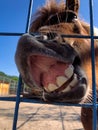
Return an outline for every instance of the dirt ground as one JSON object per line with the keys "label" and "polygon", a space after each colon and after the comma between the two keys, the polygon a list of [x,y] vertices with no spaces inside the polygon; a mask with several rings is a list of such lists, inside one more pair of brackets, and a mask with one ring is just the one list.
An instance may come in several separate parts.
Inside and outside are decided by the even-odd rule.
{"label": "dirt ground", "polygon": [[[19,113],[17,125],[17,130],[83,130],[83,128],[80,119],[80,108],[68,106],[59,106],[44,104],[45,105],[41,104],[25,103],[20,103],[19,108]],[[13,102],[6,102],[0,101],[0,130],[12,130],[13,121],[14,111],[15,103]]]}

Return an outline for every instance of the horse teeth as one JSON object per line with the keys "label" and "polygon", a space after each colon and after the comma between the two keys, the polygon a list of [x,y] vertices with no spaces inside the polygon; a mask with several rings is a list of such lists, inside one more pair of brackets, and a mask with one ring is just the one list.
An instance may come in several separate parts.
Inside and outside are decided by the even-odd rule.
{"label": "horse teeth", "polygon": [[72,87],[70,88],[76,87],[74,86],[78,83],[78,79],[76,74],[74,74],[74,78],[69,85]]}
{"label": "horse teeth", "polygon": [[65,70],[65,75],[68,79],[69,78],[73,75],[74,69],[75,68],[71,65],[68,65],[70,66],[66,69]]}
{"label": "horse teeth", "polygon": [[59,87],[63,85],[68,79],[66,77],[62,76],[58,76],[56,79],[56,82]]}
{"label": "horse teeth", "polygon": [[46,87],[44,87],[45,91],[48,92],[49,92],[49,89]]}
{"label": "horse teeth", "polygon": [[67,92],[71,91],[71,87],[69,86],[65,88],[62,92]]}
{"label": "horse teeth", "polygon": [[50,83],[47,88],[46,91],[48,90],[48,92],[51,92],[57,89],[58,87],[54,84]]}

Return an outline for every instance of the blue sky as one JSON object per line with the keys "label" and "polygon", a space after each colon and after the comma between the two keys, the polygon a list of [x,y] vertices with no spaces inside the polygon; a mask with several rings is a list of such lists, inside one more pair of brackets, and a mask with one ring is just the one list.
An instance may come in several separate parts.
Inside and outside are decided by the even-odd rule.
{"label": "blue sky", "polygon": [[[0,0],[0,32],[12,32],[16,33],[17,32],[24,33],[25,31],[26,21],[28,8],[29,4],[29,0]],[[18,76],[19,74],[16,67],[14,59],[15,49],[16,51],[17,42],[19,38],[18,36],[9,36],[11,37],[5,36],[0,36],[0,70],[9,75],[16,75]],[[89,22],[89,0],[80,0],[80,9],[79,14],[81,18],[87,22]],[[94,0],[94,26],[98,27],[98,10],[97,8],[98,4],[98,0]],[[33,5],[32,13],[34,13],[38,7],[39,7],[44,4],[45,0],[34,0]]]}

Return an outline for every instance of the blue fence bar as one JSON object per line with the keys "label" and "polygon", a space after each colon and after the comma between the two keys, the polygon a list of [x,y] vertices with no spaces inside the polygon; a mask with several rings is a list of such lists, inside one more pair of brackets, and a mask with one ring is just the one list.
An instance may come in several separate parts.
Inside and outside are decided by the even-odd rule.
{"label": "blue fence bar", "polygon": [[13,130],[16,130],[17,125],[18,113],[20,100],[20,94],[21,90],[22,80],[21,76],[19,76],[18,86],[17,93],[16,102],[14,115],[13,124]]}
{"label": "blue fence bar", "polygon": [[97,115],[96,117],[97,113],[97,106],[96,105],[97,101],[96,92],[96,82],[95,67],[95,57],[94,42],[94,32],[93,19],[94,21],[93,16],[93,0],[89,0],[90,15],[90,31],[91,35],[90,33],[91,37],[91,59],[92,63],[91,61],[92,65],[92,83],[93,97],[93,130],[97,130]]}
{"label": "blue fence bar", "polygon": [[[13,130],[16,130],[18,117],[18,113],[20,100],[20,93],[22,84],[22,80],[21,76],[19,76],[19,80],[17,92],[16,104],[15,109],[13,123]],[[29,3],[29,7],[28,11],[27,22],[26,26],[25,33],[29,32],[30,21],[32,9],[33,4],[33,0],[30,0]]]}
{"label": "blue fence bar", "polygon": [[33,1],[34,0],[30,0],[28,12],[27,21],[26,26],[25,33],[29,32],[30,22],[32,13]]}
{"label": "blue fence bar", "polygon": [[25,33],[12,33],[0,32],[0,36],[20,36],[24,34]]}
{"label": "blue fence bar", "polygon": [[[93,130],[97,130],[97,116],[95,115],[98,115],[97,113],[97,109],[98,105],[97,102],[96,87],[96,83],[95,66],[95,61],[94,44],[94,39],[98,39],[98,36],[94,36],[94,32],[93,19],[93,0],[89,0],[90,17],[90,36],[80,35],[63,35],[62,33],[62,37],[75,38],[82,38],[91,39],[91,49],[92,65],[92,81],[93,97],[93,103],[85,104],[75,104],[61,103],[57,103],[59,102],[51,103],[55,105],[72,106],[83,107],[92,108],[93,110]],[[13,122],[13,126],[12,130],[16,130],[17,125],[18,115],[19,106],[20,102],[33,103],[48,104],[38,99],[25,99],[27,98],[20,97],[21,86],[22,84],[22,80],[21,76],[19,76],[18,87],[17,92],[17,96],[15,97],[0,97],[0,100],[5,101],[14,101],[16,102],[14,116]],[[28,13],[26,26],[25,33],[27,33],[29,32],[29,29],[31,16],[33,4],[33,0],[30,0],[29,3]],[[0,36],[20,36],[24,34],[24,33],[12,33],[0,32]]]}
{"label": "blue fence bar", "polygon": [[[68,103],[62,103],[58,102],[55,102],[51,103],[51,104],[56,105],[69,106],[83,107],[93,107],[93,104],[92,103],[84,104],[74,104],[70,103],[72,104]],[[49,103],[43,101],[39,99],[33,99],[35,98],[31,99],[25,98],[24,97],[20,97],[20,101],[19,99],[20,102],[33,103],[45,104],[49,104]],[[12,101],[10,102],[14,101],[17,101],[16,97],[1,97],[1,100],[4,101]],[[20,88],[20,85],[19,86]]]}

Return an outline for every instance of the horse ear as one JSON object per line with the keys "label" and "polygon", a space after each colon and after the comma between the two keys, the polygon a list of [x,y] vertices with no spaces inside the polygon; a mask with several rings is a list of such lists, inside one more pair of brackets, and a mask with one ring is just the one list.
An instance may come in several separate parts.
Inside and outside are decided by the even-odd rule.
{"label": "horse ear", "polygon": [[80,1],[78,0],[66,0],[66,10],[71,10],[75,12],[76,13],[78,13],[79,8],[80,4]]}

